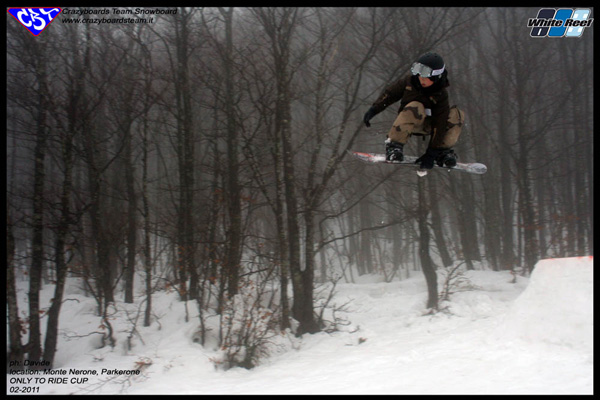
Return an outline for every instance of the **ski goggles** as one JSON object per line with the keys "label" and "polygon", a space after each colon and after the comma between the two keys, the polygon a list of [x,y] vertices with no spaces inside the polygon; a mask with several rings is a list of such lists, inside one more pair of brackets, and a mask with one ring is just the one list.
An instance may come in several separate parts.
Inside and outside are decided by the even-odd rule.
{"label": "ski goggles", "polygon": [[411,71],[413,75],[419,75],[425,78],[430,78],[438,76],[443,73],[445,69],[445,65],[440,69],[433,69],[421,63],[416,62],[411,66]]}

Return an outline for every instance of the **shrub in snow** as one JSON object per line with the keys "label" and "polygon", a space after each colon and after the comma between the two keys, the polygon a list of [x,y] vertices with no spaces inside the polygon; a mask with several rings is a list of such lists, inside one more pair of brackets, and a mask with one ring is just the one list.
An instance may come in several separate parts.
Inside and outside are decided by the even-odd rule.
{"label": "shrub in snow", "polygon": [[225,302],[223,309],[220,328],[222,337],[219,356],[212,359],[215,365],[227,369],[238,366],[249,369],[257,365],[261,358],[270,354],[277,346],[275,338],[282,335],[279,329],[279,323],[276,310],[262,305],[265,295],[265,286],[258,286],[252,281],[242,282],[239,292]]}
{"label": "shrub in snow", "polygon": [[452,294],[459,292],[468,291],[477,289],[466,275],[465,262],[461,262],[454,266],[446,267],[440,270],[439,273],[441,285],[441,289],[439,293],[439,302],[445,302],[449,301]]}
{"label": "shrub in snow", "polygon": [[340,330],[342,326],[348,326],[352,323],[345,318],[339,315],[341,313],[349,313],[348,305],[350,301],[340,305],[332,301],[336,293],[335,289],[342,276],[331,279],[330,284],[325,284],[315,288],[315,310],[317,313],[317,322],[321,330],[330,333],[335,332]]}

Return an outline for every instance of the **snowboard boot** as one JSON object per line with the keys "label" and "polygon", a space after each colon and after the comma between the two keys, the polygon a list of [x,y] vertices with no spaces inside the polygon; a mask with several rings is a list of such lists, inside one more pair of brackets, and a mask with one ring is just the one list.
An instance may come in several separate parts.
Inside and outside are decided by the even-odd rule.
{"label": "snowboard boot", "polygon": [[392,141],[388,138],[385,143],[386,143],[386,161],[404,161],[403,150],[403,144],[401,143]]}
{"label": "snowboard boot", "polygon": [[436,163],[441,167],[452,167],[456,166],[457,162],[457,156],[452,149],[443,149],[445,150],[441,150],[440,154],[438,155],[436,159]]}

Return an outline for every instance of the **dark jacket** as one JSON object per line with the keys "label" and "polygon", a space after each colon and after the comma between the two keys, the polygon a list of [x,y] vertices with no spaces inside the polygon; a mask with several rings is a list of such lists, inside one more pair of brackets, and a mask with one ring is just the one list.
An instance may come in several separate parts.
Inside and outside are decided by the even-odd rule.
{"label": "dark jacket", "polygon": [[437,82],[427,88],[422,87],[417,76],[413,75],[408,75],[400,79],[394,83],[386,87],[380,96],[372,105],[376,112],[379,113],[395,102],[401,100],[400,106],[398,112],[402,111],[407,104],[413,101],[417,101],[422,103],[426,109],[431,109],[431,125],[434,134],[431,139],[433,140],[436,135],[445,133],[450,109],[447,90],[446,89],[449,85],[447,77],[447,71],[445,71]]}

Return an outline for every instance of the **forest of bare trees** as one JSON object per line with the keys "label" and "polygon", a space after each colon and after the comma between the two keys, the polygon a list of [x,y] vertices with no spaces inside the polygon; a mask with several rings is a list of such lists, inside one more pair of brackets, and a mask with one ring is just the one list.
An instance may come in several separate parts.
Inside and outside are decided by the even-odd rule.
{"label": "forest of bare trees", "polygon": [[[281,330],[294,326],[295,334],[316,333],[325,327],[316,310],[315,285],[342,277],[349,281],[362,274],[380,274],[388,281],[423,272],[431,288],[427,308],[437,307],[436,269],[464,261],[468,267],[529,273],[540,258],[590,255],[593,251],[593,33],[591,27],[579,38],[531,38],[526,23],[538,14],[536,8],[180,8],[147,24],[67,24],[57,20],[39,36],[34,36],[7,15],[7,296],[11,360],[53,360],[60,328],[58,322],[67,280],[76,280],[86,294],[97,301],[97,314],[106,326],[105,345],[114,345],[109,316],[112,303],[143,301],[145,326],[152,324],[152,293],[174,288],[191,316],[199,315],[201,329],[209,315],[234,315],[235,297],[252,293],[265,302],[262,317]],[[421,179],[408,167],[368,166],[348,157],[347,149],[382,152],[385,135],[397,112],[395,104],[375,118],[366,130],[361,118],[385,85],[407,73],[416,57],[430,49],[442,54],[449,71],[450,101],[465,110],[467,122],[456,150],[460,161],[482,161],[489,169],[483,176],[435,171]],[[40,290],[51,285],[55,293],[49,309],[40,305]],[[419,156],[427,142],[413,137],[404,152]],[[231,319],[221,319],[220,342],[231,340]],[[27,304],[17,303],[18,282],[26,283]]]}

